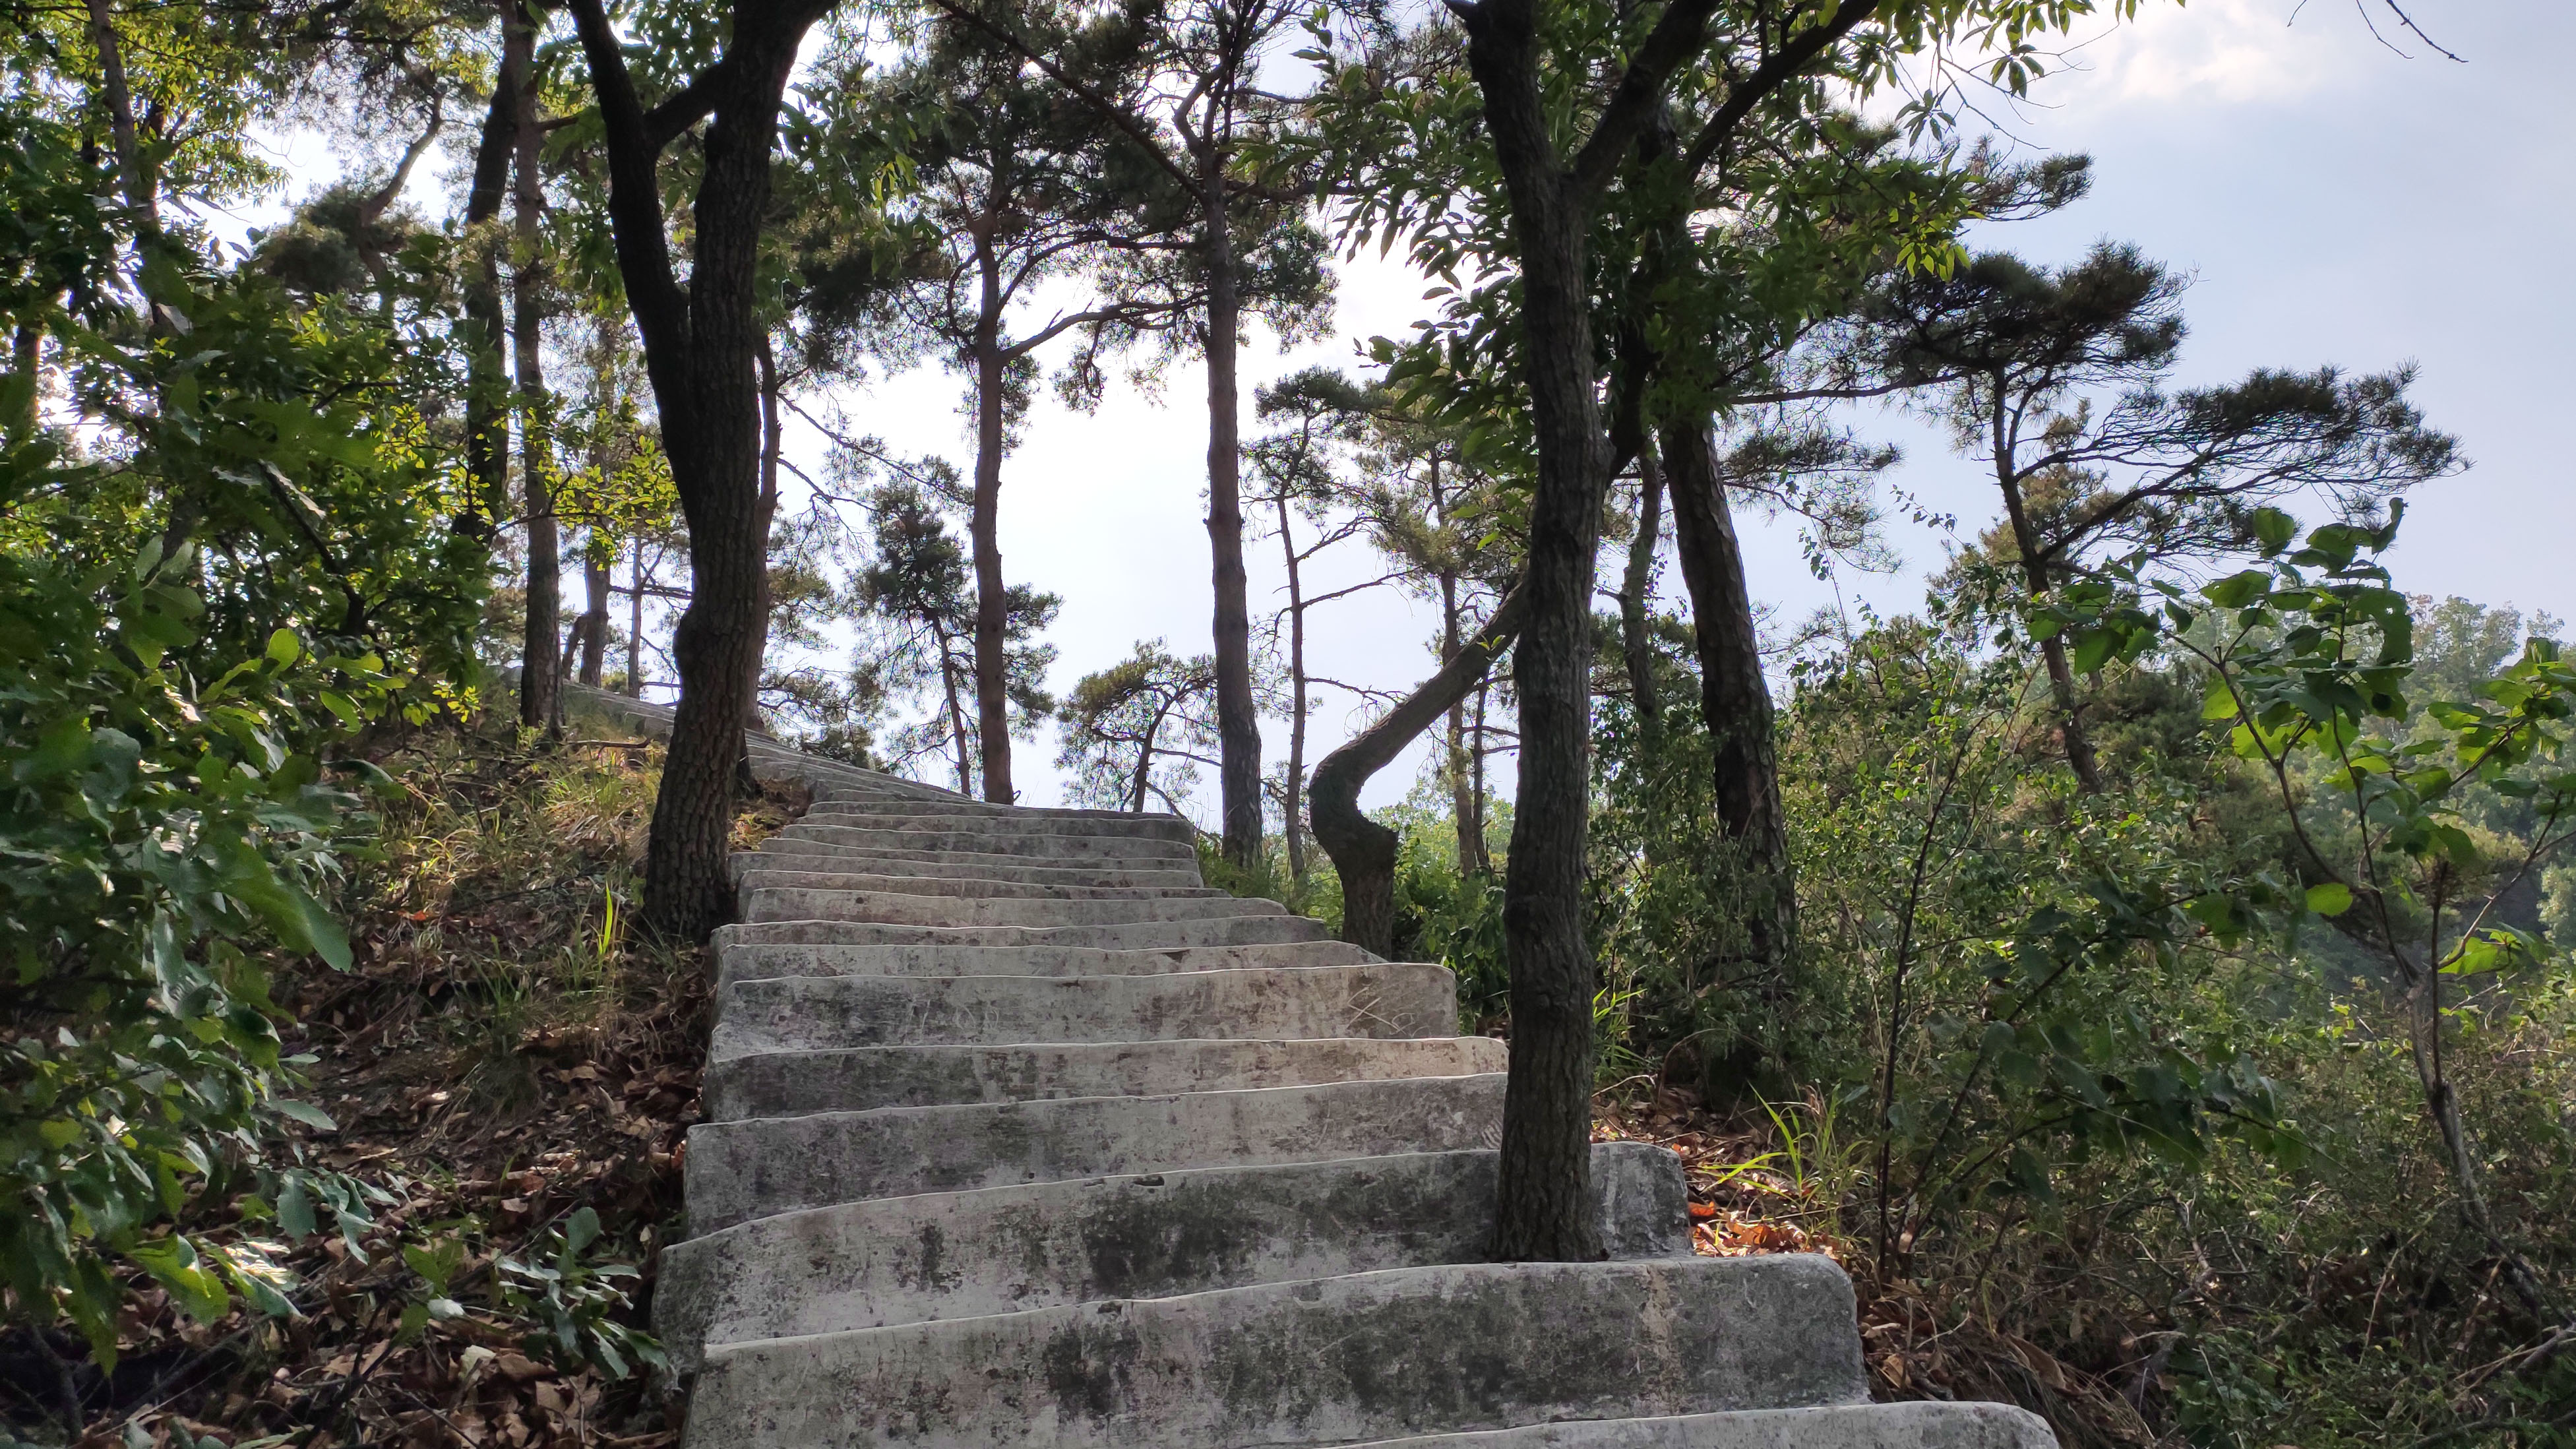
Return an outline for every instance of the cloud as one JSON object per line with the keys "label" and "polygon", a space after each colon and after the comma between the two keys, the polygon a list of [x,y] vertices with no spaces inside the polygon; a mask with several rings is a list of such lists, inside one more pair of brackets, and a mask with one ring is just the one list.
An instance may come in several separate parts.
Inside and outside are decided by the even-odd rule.
{"label": "cloud", "polygon": [[2166,0],[2148,0],[2134,21],[2111,26],[2084,38],[2067,57],[2073,66],[2040,98],[2079,113],[2134,109],[2141,106],[2283,104],[2356,89],[2369,82],[2372,56],[2397,64],[2400,58],[2379,45],[2349,0],[2194,0],[2187,6]]}

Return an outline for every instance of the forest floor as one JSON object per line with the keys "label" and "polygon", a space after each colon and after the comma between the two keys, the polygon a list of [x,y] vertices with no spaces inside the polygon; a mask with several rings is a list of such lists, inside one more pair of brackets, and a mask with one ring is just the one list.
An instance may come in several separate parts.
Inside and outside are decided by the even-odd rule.
{"label": "forest floor", "polygon": [[[344,899],[355,963],[345,974],[312,962],[281,967],[274,985],[287,1052],[312,1056],[299,1096],[335,1121],[298,1144],[308,1165],[343,1174],[359,1196],[342,1215],[321,1206],[321,1231],[290,1244],[253,1196],[202,1205],[192,1225],[219,1239],[265,1243],[293,1277],[297,1317],[276,1321],[240,1309],[210,1326],[191,1322],[148,1280],[131,1301],[113,1374],[77,1367],[85,1445],[123,1449],[349,1445],[588,1446],[647,1449],[677,1441],[679,1403],[631,1350],[646,1321],[655,1246],[679,1219],[684,1132],[696,1118],[708,1004],[703,952],[663,950],[632,940],[618,914],[633,900],[660,752],[599,721],[575,721],[576,746],[530,747],[505,729],[420,731],[370,753],[404,788],[380,809],[378,839],[351,855]],[[30,1358],[78,1353],[71,1339],[46,1345],[19,1334],[0,1347],[1,1432],[61,1442],[57,1371]],[[763,798],[737,823],[737,844],[752,844],[802,811],[801,798]]]}

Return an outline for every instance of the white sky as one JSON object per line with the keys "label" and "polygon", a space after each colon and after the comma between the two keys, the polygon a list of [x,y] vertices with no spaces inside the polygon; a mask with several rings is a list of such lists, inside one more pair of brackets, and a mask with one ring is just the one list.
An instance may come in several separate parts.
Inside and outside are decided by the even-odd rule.
{"label": "white sky", "polygon": [[[2393,26],[2380,0],[2359,0],[2405,57],[2374,40],[2353,0],[2151,0],[2136,24],[2098,29],[2025,105],[1992,109],[1990,120],[2031,151],[2088,151],[2096,160],[2093,196],[2051,219],[1986,227],[1971,243],[2063,263],[2102,237],[2122,238],[2199,279],[2184,300],[2192,331],[2180,376],[2185,385],[2228,380],[2259,364],[2377,370],[2411,359],[2423,367],[2416,397],[2434,424],[2459,434],[2476,468],[2416,496],[2395,565],[2403,588],[2576,616],[2576,580],[2563,561],[2576,534],[2576,503],[2560,442],[2576,411],[2559,398],[2576,376],[2576,314],[2565,256],[2576,216],[2576,114],[2564,105],[2563,57],[2576,50],[2576,8],[2554,0],[2406,0],[2411,14],[2467,63],[2445,61]],[[1124,657],[1137,639],[1163,637],[1178,653],[1206,650],[1209,624],[1202,373],[1175,368],[1159,402],[1119,391],[1087,417],[1042,400],[1005,472],[1001,539],[1007,576],[1062,594],[1055,686]],[[1384,590],[1327,607],[1310,623],[1310,667],[1371,686],[1405,688],[1428,668],[1432,616]],[[1353,367],[1360,339],[1402,333],[1423,310],[1421,280],[1374,261],[1343,268],[1336,337],[1286,357],[1260,342],[1243,356],[1247,437],[1253,386],[1315,361]],[[971,459],[956,376],[926,368],[840,400],[854,423],[906,452]],[[1989,485],[1929,430],[1895,411],[1871,407],[1853,415],[1862,432],[1900,443],[1908,455],[1892,481],[1975,530],[1995,514]],[[1746,516],[1742,522],[1755,596],[1790,620],[1836,601],[1836,588],[1806,574],[1793,527]],[[1897,576],[1843,576],[1840,598],[1893,614],[1915,608],[1946,539],[1899,523],[1892,536],[1907,565]],[[1061,793],[1049,740],[1019,747],[1024,803],[1056,803]],[[1275,541],[1250,544],[1254,611],[1276,606],[1282,581]],[[1319,758],[1355,721],[1348,700],[1328,696],[1308,758]],[[1416,773],[1411,755],[1378,776],[1367,803],[1400,798]],[[1366,577],[1371,561],[1356,549],[1315,584]],[[304,174],[330,169],[300,141],[292,159]],[[1284,754],[1285,721],[1264,724],[1270,754]],[[820,458],[818,439],[790,442],[809,467]]]}

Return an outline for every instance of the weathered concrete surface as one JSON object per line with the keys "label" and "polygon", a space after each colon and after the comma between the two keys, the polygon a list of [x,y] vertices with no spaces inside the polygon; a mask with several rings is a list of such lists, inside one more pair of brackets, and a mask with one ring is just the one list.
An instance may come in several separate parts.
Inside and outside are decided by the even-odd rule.
{"label": "weathered concrete surface", "polygon": [[1913,1402],[1752,1410],[1668,1418],[1577,1421],[1504,1430],[1378,1440],[1351,1449],[2056,1449],[2056,1442],[2045,1421],[2017,1407],[2002,1404]]}
{"label": "weathered concrete surface", "polygon": [[712,1061],[702,1089],[709,1121],[907,1106],[957,1105],[1081,1097],[1135,1097],[1417,1077],[1469,1076],[1505,1070],[1505,1043],[1484,1037],[1425,1037],[1414,1039],[1227,1040],[1214,1039],[1086,1044],[943,1045],[768,1053]]}
{"label": "weathered concrete surface", "polygon": [[[1379,963],[1304,920],[1204,890],[1189,830],[1176,819],[997,807],[754,741],[753,763],[811,783],[824,801],[807,819],[733,863],[753,920],[719,933],[718,1045],[685,1174],[695,1239],[667,1248],[655,1311],[685,1363],[709,1334],[688,1449],[876,1444],[1118,1446],[1605,1445],[1615,1449],[2044,1449],[2046,1432],[2008,1410],[1863,1404],[1849,1287],[1821,1261],[1684,1259],[1529,1267],[1478,1264],[1491,1222],[1502,1044],[1454,1037],[1454,990],[1439,967]],[[1617,1252],[1645,1255],[1687,1240],[1678,1170],[1650,1148],[1601,1148],[1595,1176]]]}
{"label": "weathered concrete surface", "polygon": [[1848,1282],[1822,1257],[1787,1256],[1591,1264],[1491,1264],[1427,1267],[732,1345],[709,1349],[692,1405],[692,1439],[746,1449],[812,1445],[1039,1446],[1060,1449],[1200,1449],[1322,1444],[1538,1422],[1860,1402],[1866,1397]]}
{"label": "weathered concrete surface", "polygon": [[1043,977],[1153,974],[1171,972],[1362,964],[1377,958],[1351,944],[1330,939],[1245,945],[1132,949],[1085,947],[970,946],[906,944],[735,944],[720,955],[718,989],[735,981],[792,976],[879,976],[1016,975]]}
{"label": "weathered concrete surface", "polygon": [[780,831],[777,838],[854,846],[867,849],[930,852],[961,851],[1048,860],[1195,860],[1193,849],[1185,843],[1157,838],[1111,834],[989,834],[958,822],[902,829],[849,827],[827,824],[793,824]]}
{"label": "weathered concrete surface", "polygon": [[869,1198],[1125,1173],[1148,1173],[1221,1163],[1263,1164],[1495,1146],[1499,1142],[1503,1077],[1482,1075],[1189,1093],[1139,1098],[1081,1098],[830,1113],[697,1124],[688,1134],[684,1184],[691,1236],[767,1215]]}
{"label": "weathered concrete surface", "polygon": [[971,815],[954,812],[882,810],[871,806],[822,804],[806,811],[798,823],[808,826],[828,826],[897,831],[932,829],[970,831],[984,838],[1043,836],[1071,836],[1165,841],[1193,847],[1196,833],[1176,817],[1115,814],[1062,817],[1015,811],[1005,815]]}
{"label": "weathered concrete surface", "polygon": [[737,871],[736,886],[741,892],[765,889],[849,892],[961,898],[1009,898],[1050,901],[1221,898],[1227,893],[1205,886],[1164,884],[1124,886],[1017,881],[967,877],[927,878],[919,876],[810,869],[754,868]]}
{"label": "weathered concrete surface", "polygon": [[1446,968],[1418,963],[1375,963],[1367,965],[1089,977],[976,976],[778,978],[737,983],[724,989],[711,1050],[712,1061],[755,1053],[885,1045],[1144,1042],[1219,1036],[1310,1038],[1421,1037],[1456,1029],[1455,979]]}
{"label": "weathered concrete surface", "polygon": [[[688,1241],[664,1253],[655,1290],[655,1326],[683,1373],[696,1368],[700,1347],[1137,1297],[1170,1297],[1224,1288],[1482,1260],[1493,1232],[1496,1154],[1477,1151],[1182,1171],[876,1200],[761,1219]],[[1670,1257],[1689,1254],[1684,1184],[1677,1158],[1641,1143],[1596,1146],[1594,1168],[1612,1258]]]}
{"label": "weathered concrete surface", "polygon": [[1128,811],[1064,807],[1033,807],[998,804],[952,796],[943,800],[908,799],[826,786],[815,795],[815,809],[824,810],[850,808],[894,814],[936,814],[967,818],[1022,818],[1056,820],[1169,821],[1180,825],[1178,817],[1158,812],[1141,815]]}
{"label": "weathered concrete surface", "polygon": [[1299,916],[1267,915],[1184,921],[1152,921],[1111,925],[1047,927],[977,926],[941,927],[864,922],[806,920],[750,923],[722,927],[714,934],[718,949],[743,944],[902,944],[980,946],[1085,947],[1140,949],[1263,944],[1325,939],[1323,923]]}
{"label": "weathered concrete surface", "polygon": [[843,920],[919,925],[958,926],[984,925],[1058,927],[1287,915],[1286,909],[1274,901],[1242,899],[1221,893],[1200,896],[1054,900],[1001,897],[966,897],[883,892],[766,888],[741,891],[744,922]]}
{"label": "weathered concrete surface", "polygon": [[910,880],[959,880],[1085,886],[1201,886],[1201,877],[1195,862],[1161,861],[1135,866],[1029,864],[1026,858],[914,852],[874,851],[772,838],[754,851],[736,852],[729,858],[737,876],[749,871],[772,870],[874,873]]}

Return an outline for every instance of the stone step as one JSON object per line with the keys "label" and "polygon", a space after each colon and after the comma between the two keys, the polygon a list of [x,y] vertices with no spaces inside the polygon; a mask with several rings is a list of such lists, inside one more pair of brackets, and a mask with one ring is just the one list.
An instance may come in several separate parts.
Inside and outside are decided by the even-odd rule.
{"label": "stone step", "polygon": [[942,927],[853,921],[807,920],[742,923],[719,928],[713,940],[719,951],[736,944],[854,944],[1058,947],[1095,947],[1113,949],[1151,949],[1265,944],[1323,940],[1326,933],[1323,923],[1299,916],[1271,915],[1051,928],[999,926]]}
{"label": "stone step", "polygon": [[1202,880],[1195,862],[1168,861],[1122,866],[1103,864],[1047,865],[1018,857],[869,850],[772,839],[756,850],[735,853],[731,858],[736,874],[750,870],[808,870],[873,873],[908,879],[948,879],[1088,886],[1201,886]]}
{"label": "stone step", "polygon": [[908,976],[1013,975],[1044,977],[1160,974],[1183,971],[1284,968],[1361,964],[1376,958],[1346,941],[1318,940],[1241,945],[1144,949],[1002,946],[780,944],[730,946],[719,955],[718,990],[735,981],[792,976]]}
{"label": "stone step", "polygon": [[708,1120],[723,1121],[824,1112],[1087,1097],[1148,1096],[1414,1077],[1467,1076],[1505,1071],[1507,1048],[1499,1039],[1442,1035],[1412,1039],[1328,1038],[1297,1040],[1205,1039],[1131,1043],[876,1047],[824,1051],[759,1053],[709,1063],[702,1090]]}
{"label": "stone step", "polygon": [[1192,839],[1192,827],[1178,817],[1159,813],[1140,816],[1132,812],[1058,807],[997,806],[985,802],[941,801],[887,797],[851,796],[829,789],[817,798],[807,815],[853,813],[888,817],[941,818],[970,822],[992,819],[1042,820],[1074,825],[1098,821],[1160,821],[1165,834],[1177,825],[1179,838]]}
{"label": "stone step", "polygon": [[1117,834],[990,834],[972,829],[932,827],[908,829],[859,828],[827,824],[798,824],[786,826],[772,838],[931,854],[990,854],[1028,858],[1041,862],[1084,861],[1195,861],[1195,852],[1186,843]]}
{"label": "stone step", "polygon": [[[683,1373],[696,1368],[701,1347],[1069,1305],[1115,1298],[1156,1298],[1361,1272],[1482,1261],[1491,1246],[1497,1154],[1471,1150],[1066,1181],[846,1204],[749,1222],[679,1244],[661,1258],[653,1304],[655,1330]],[[1613,1259],[1683,1256],[1690,1251],[1685,1185],[1677,1158],[1645,1144],[1608,1143],[1593,1150],[1606,1244]]]}
{"label": "stone step", "polygon": [[1002,898],[1075,901],[1094,900],[1219,898],[1228,893],[1204,886],[1177,884],[1130,886],[1066,884],[969,878],[928,878],[905,875],[757,866],[736,871],[737,889],[792,889],[884,893],[965,898]]}
{"label": "stone step", "polygon": [[1059,900],[1006,897],[972,897],[792,888],[751,888],[740,891],[742,920],[747,923],[790,920],[840,920],[938,926],[1000,925],[1051,928],[1171,921],[1278,916],[1288,914],[1277,902],[1239,898],[1218,891],[1200,896]]}
{"label": "stone step", "polygon": [[737,982],[721,992],[709,1059],[718,1061],[749,1054],[928,1044],[1101,1043],[1230,1038],[1413,1038],[1457,1030],[1455,976],[1442,966],[1412,963],[1372,963],[1348,966],[1104,976],[793,977]]}
{"label": "stone step", "polygon": [[909,811],[854,805],[818,805],[804,812],[798,823],[878,830],[943,830],[995,838],[1013,836],[1067,836],[1098,839],[1137,839],[1174,842],[1194,849],[1197,834],[1178,817],[1113,814],[1072,818],[1017,811],[987,814],[932,810]]}
{"label": "stone step", "polygon": [[1584,1419],[1859,1403],[1867,1399],[1848,1280],[1823,1257],[1781,1256],[1598,1263],[1445,1265],[755,1342],[710,1348],[692,1397],[688,1442],[695,1449],[901,1444],[920,1449],[1236,1449],[1240,1446],[1317,1445]]}
{"label": "stone step", "polygon": [[1350,1449],[2058,1449],[2045,1420],[2007,1404],[1966,1402],[1909,1402],[1766,1409],[1648,1419],[1577,1420],[1512,1429],[1377,1440]]}
{"label": "stone step", "polygon": [[1499,1140],[1504,1077],[1479,1075],[1115,1098],[1087,1098],[824,1113],[696,1124],[688,1134],[684,1186],[692,1236],[769,1215],[857,1200],[1124,1173],[1146,1173],[1230,1163],[1250,1165],[1496,1146]]}

